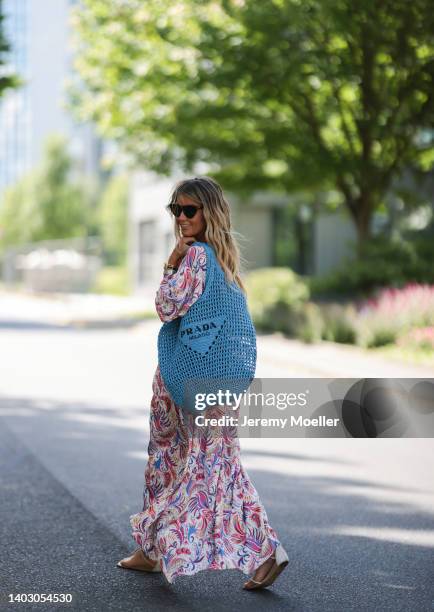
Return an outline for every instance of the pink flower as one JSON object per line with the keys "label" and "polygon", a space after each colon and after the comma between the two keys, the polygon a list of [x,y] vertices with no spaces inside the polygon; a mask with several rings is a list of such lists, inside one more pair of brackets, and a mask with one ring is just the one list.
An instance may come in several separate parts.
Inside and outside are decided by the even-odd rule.
{"label": "pink flower", "polygon": [[434,326],[430,326],[428,327],[412,329],[408,332],[399,338],[398,343],[401,346],[405,346],[410,345],[415,346],[419,346],[434,350]]}

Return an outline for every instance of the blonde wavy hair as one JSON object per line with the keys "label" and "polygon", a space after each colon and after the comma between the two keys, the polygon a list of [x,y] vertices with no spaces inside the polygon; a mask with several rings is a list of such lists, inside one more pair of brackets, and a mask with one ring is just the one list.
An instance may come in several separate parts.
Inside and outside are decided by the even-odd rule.
{"label": "blonde wavy hair", "polygon": [[[208,176],[203,176],[179,181],[175,186],[171,194],[169,204],[176,204],[180,195],[188,195],[195,203],[203,206],[203,213],[206,224],[205,235],[205,241],[213,247],[219,262],[229,283],[235,282],[245,294],[246,289],[241,278],[241,267],[242,259],[236,238],[240,234],[232,229],[231,213],[229,205],[219,184]],[[182,237],[180,228],[175,221],[174,230],[176,240]]]}

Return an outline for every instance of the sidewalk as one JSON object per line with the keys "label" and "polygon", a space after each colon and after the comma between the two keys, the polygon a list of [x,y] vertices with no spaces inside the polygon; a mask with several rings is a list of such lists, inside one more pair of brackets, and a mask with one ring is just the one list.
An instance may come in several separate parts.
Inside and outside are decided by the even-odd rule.
{"label": "sidewalk", "polygon": [[35,293],[28,291],[17,291],[0,288],[0,323],[2,327],[6,321],[11,326],[21,323],[34,323],[57,326],[98,327],[118,327],[133,325],[139,320],[156,316],[154,303],[155,295],[150,293],[142,296],[123,296],[92,294],[66,293]]}
{"label": "sidewalk", "polygon": [[324,341],[314,344],[307,344],[298,340],[286,338],[279,334],[258,335],[258,356],[271,366],[284,368],[282,376],[294,377],[298,376],[342,378],[434,378],[434,367],[403,362],[393,359],[387,359],[375,354],[368,349],[363,349],[357,346]]}

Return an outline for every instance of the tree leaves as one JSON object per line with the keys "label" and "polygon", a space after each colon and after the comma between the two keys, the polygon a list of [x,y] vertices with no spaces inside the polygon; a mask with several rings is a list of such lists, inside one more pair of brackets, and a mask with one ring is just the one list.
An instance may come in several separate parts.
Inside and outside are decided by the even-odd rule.
{"label": "tree leaves", "polygon": [[407,165],[426,167],[433,140],[421,150],[416,137],[431,129],[434,117],[434,14],[429,0],[390,0],[380,3],[344,0],[274,0],[266,3],[253,0],[182,0],[175,5],[167,0],[142,2],[84,0],[74,16],[77,35],[76,67],[83,81],[75,91],[74,104],[81,116],[96,121],[105,136],[116,138],[130,154],[131,162],[168,175],[174,166],[193,172],[198,162],[207,162],[214,177],[225,180],[225,187],[237,190],[275,189],[289,192],[307,188],[326,189],[333,185],[341,191],[362,237],[369,231],[369,218],[396,176]]}

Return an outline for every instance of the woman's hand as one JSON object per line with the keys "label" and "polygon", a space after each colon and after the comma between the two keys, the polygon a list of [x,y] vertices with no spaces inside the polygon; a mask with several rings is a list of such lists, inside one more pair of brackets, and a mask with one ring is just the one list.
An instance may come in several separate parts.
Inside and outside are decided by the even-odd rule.
{"label": "woman's hand", "polygon": [[194,237],[182,237],[177,240],[177,243],[170,256],[169,255],[168,263],[172,265],[177,266],[178,262],[184,257],[192,243],[196,242]]}

